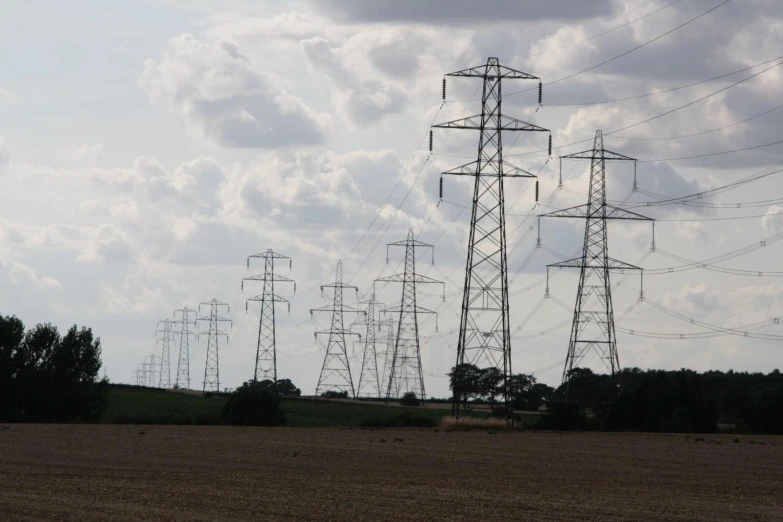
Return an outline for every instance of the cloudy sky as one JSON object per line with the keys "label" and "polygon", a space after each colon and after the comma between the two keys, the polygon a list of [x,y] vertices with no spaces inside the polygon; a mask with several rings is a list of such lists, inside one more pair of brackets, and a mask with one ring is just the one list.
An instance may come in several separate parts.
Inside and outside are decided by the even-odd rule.
{"label": "cloudy sky", "polygon": [[[638,190],[625,203],[656,219],[657,252],[643,259],[647,270],[711,259],[769,239],[770,245],[709,265],[756,272],[779,271],[783,206],[781,174],[773,174],[688,205],[643,206],[647,202],[716,188],[757,173],[774,172],[783,152],[779,104],[783,71],[783,4],[776,0],[427,1],[357,2],[346,0],[279,1],[143,0],[8,1],[0,18],[3,73],[0,77],[0,300],[3,314],[16,314],[28,324],[88,325],[102,338],[108,377],[128,383],[137,364],[154,351],[156,323],[178,308],[217,298],[232,305],[230,339],[221,349],[221,381],[231,388],[252,376],[259,308],[243,302],[262,290],[239,282],[262,267],[246,268],[246,256],[271,248],[293,258],[293,269],[281,263],[278,273],[297,280],[297,294],[284,287],[278,293],[291,299],[291,312],[278,308],[278,372],[312,394],[323,358],[324,345],[313,343],[313,331],[329,326],[327,314],[310,319],[309,309],[326,304],[317,286],[328,281],[342,258],[346,279],[360,288],[360,299],[372,290],[372,279],[396,273],[404,252],[392,250],[388,266],[384,244],[403,239],[408,229],[436,247],[436,265],[421,257],[420,272],[447,282],[445,303],[436,289],[422,290],[419,302],[440,312],[438,334],[430,318],[422,318],[422,353],[428,393],[447,395],[445,374],[454,362],[469,218],[469,182],[447,178],[443,203],[438,205],[438,172],[473,160],[478,139],[475,132],[437,130],[433,156],[424,140],[431,123],[479,113],[476,79],[450,79],[446,104],[440,103],[442,74],[485,63],[488,56],[544,79],[544,105],[538,108],[535,84],[504,82],[503,112],[553,130],[554,158],[547,162],[545,135],[506,136],[506,160],[541,175],[541,205],[536,207],[528,180],[508,180],[507,190],[514,371],[533,372],[545,383],[558,384],[567,345],[578,272],[551,274],[551,299],[543,300],[545,266],[578,252],[585,224],[563,220],[541,222],[542,249],[536,249],[535,214],[585,203],[588,166],[564,161],[564,188],[557,190],[558,156],[588,149],[596,129],[605,131],[606,148],[638,158]],[[617,324],[623,329],[668,334],[721,332],[783,315],[782,281],[773,274],[759,277],[698,268],[644,277],[647,302],[638,305]],[[782,341],[730,335],[693,339],[653,339],[617,331],[622,366],[767,371],[783,366]],[[650,224],[613,223],[608,234],[611,256],[636,264],[651,248]],[[632,189],[633,167],[613,164],[608,173],[609,199],[623,201]],[[639,298],[638,275],[616,288],[614,302],[617,319]],[[204,373],[205,337],[191,346],[192,383],[199,388]],[[378,298],[392,307],[399,301],[399,285],[378,286]],[[755,333],[783,335],[778,324]],[[361,350],[349,348],[357,374]],[[601,362],[594,356],[584,362],[598,371]]]}

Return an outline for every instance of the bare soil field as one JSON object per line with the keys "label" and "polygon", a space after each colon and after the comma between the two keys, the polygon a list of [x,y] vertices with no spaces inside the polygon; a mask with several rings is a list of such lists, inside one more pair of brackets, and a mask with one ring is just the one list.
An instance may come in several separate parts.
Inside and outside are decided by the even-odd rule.
{"label": "bare soil field", "polygon": [[0,430],[0,521],[113,521],[408,520],[636,521],[783,521],[783,437],[740,436],[741,442],[733,444],[731,435],[706,436],[704,443],[682,435],[575,433],[509,433],[300,428],[247,428],[194,426],[11,425]]}

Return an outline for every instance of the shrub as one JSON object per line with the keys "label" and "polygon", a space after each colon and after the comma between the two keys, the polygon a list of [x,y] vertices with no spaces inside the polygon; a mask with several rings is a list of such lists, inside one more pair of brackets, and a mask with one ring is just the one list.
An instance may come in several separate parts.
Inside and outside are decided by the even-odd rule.
{"label": "shrub", "polygon": [[347,391],[329,390],[321,393],[321,397],[328,398],[339,398],[346,399],[349,397]]}
{"label": "shrub", "polygon": [[410,407],[416,407],[420,406],[420,401],[416,394],[412,391],[404,394],[399,402],[400,405]]}
{"label": "shrub", "polygon": [[256,382],[250,381],[245,383],[230,395],[222,411],[222,416],[225,422],[232,425],[255,426],[277,426],[285,424],[285,417],[280,405],[280,400],[277,395],[261,387]]}

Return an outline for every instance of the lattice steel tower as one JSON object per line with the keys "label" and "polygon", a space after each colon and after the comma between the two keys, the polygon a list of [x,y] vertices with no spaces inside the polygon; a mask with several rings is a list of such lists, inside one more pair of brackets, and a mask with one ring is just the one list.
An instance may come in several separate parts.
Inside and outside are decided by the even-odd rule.
{"label": "lattice steel tower", "polygon": [[444,300],[445,298],[445,283],[416,273],[416,248],[432,248],[432,259],[434,265],[434,246],[419,241],[414,238],[413,230],[409,229],[407,240],[387,244],[387,260],[389,246],[405,246],[405,259],[404,272],[375,280],[375,282],[402,282],[402,297],[399,307],[389,308],[382,311],[398,314],[396,334],[391,360],[391,366],[388,372],[388,383],[384,383],[386,390],[386,399],[398,398],[408,392],[414,392],[420,400],[426,399],[422,367],[418,319],[418,314],[435,314],[437,331],[437,313],[417,305],[416,284],[444,284]]}
{"label": "lattice steel tower", "polygon": [[[538,77],[500,65],[498,58],[489,58],[485,65],[454,72],[445,76],[482,78],[482,114],[435,125],[439,128],[479,130],[478,160],[442,173],[448,175],[473,176],[474,180],[471,222],[469,237],[456,364],[470,363],[480,367],[497,367],[503,374],[504,401],[507,398],[507,380],[511,373],[511,340],[510,336],[504,178],[536,178],[533,174],[507,163],[503,158],[502,131],[550,132],[546,129],[502,114],[502,80],[540,80]],[[459,414],[459,399],[454,395],[456,413]],[[541,86],[539,82],[539,104],[541,101]],[[551,155],[551,134],[549,144]]]}
{"label": "lattice steel tower", "polygon": [[318,334],[329,334],[328,342],[325,356],[315,393],[317,395],[327,391],[349,392],[352,398],[356,397],[347,353],[346,336],[357,335],[361,340],[361,335],[345,329],[344,324],[344,313],[365,313],[365,312],[343,304],[343,293],[345,289],[354,289],[358,297],[358,288],[342,283],[342,262],[338,261],[336,269],[335,282],[328,285],[321,285],[321,292],[326,288],[333,288],[333,302],[331,307],[324,307],[310,310],[311,318],[315,312],[332,312],[331,326],[329,330],[315,332],[313,336],[317,339]]}
{"label": "lattice steel tower", "polygon": [[167,389],[171,387],[170,364],[170,352],[172,332],[171,323],[170,319],[166,319],[158,322],[158,327],[162,322],[164,326],[162,330],[157,330],[157,333],[163,335],[157,339],[161,344],[161,360],[159,378],[159,387]]}
{"label": "lattice steel tower", "polygon": [[191,330],[191,327],[195,326],[195,322],[190,320],[191,313],[196,315],[196,310],[185,307],[174,312],[174,318],[179,314],[181,318],[170,322],[173,324],[177,324],[181,327],[178,333],[180,343],[175,386],[180,388],[190,389],[189,345],[190,337],[196,333]]}
{"label": "lattice steel tower", "polygon": [[206,355],[205,372],[203,386],[203,392],[211,391],[220,392],[219,366],[219,353],[218,346],[220,337],[225,337],[228,341],[228,334],[219,329],[220,322],[227,322],[231,325],[231,320],[218,315],[220,307],[226,307],[230,314],[230,308],[228,304],[219,301],[214,298],[210,301],[199,304],[199,313],[202,306],[208,306],[210,310],[209,316],[200,317],[196,321],[208,322],[208,338]]}
{"label": "lattice steel tower", "polygon": [[292,266],[292,260],[287,256],[276,253],[269,249],[263,253],[249,256],[247,262],[249,268],[251,258],[259,258],[265,261],[264,274],[243,278],[242,283],[242,291],[244,287],[244,281],[263,281],[263,294],[247,299],[247,301],[256,301],[261,303],[255,368],[253,377],[254,381],[271,380],[277,382],[276,344],[275,302],[288,302],[288,309],[290,313],[290,304],[288,300],[275,294],[275,283],[293,283],[296,292],[296,284],[294,280],[274,274],[276,260],[289,259],[289,270]]}
{"label": "lattice steel tower", "polygon": [[586,220],[583,250],[581,257],[549,265],[548,268],[580,268],[580,274],[568,351],[562,378],[565,384],[571,370],[576,367],[591,349],[597,352],[613,376],[620,368],[617,350],[613,309],[609,274],[611,270],[642,270],[642,268],[608,257],[607,238],[607,219],[652,221],[649,218],[606,203],[606,161],[637,161],[633,158],[604,149],[602,131],[596,131],[593,149],[565,156],[561,159],[590,159],[591,165],[588,200],[588,204],[543,214],[542,217],[580,218]]}
{"label": "lattice steel tower", "polygon": [[386,348],[384,354],[384,359],[381,382],[382,390],[386,389],[388,382],[389,372],[391,368],[391,363],[394,350],[395,339],[394,324],[394,319],[390,316],[388,319],[387,333]]}
{"label": "lattice steel tower", "polygon": [[380,322],[376,323],[376,305],[383,305],[383,303],[375,300],[375,294],[372,294],[369,300],[359,303],[366,305],[365,322],[355,323],[356,326],[366,326],[366,332],[363,344],[363,348],[362,363],[358,383],[356,389],[356,393],[357,397],[367,396],[381,398],[381,376],[379,372],[377,344],[381,342],[377,339],[376,330],[380,330]]}

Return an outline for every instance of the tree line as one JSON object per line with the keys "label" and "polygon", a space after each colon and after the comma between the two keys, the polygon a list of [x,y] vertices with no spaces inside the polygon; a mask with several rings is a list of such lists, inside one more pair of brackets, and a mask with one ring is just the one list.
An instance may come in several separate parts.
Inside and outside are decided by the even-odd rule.
{"label": "tree line", "polygon": [[[575,368],[569,372],[564,383],[555,388],[536,382],[534,375],[514,374],[508,380],[508,396],[514,410],[533,411],[545,406],[546,414],[541,417],[537,427],[547,429],[587,429],[617,431],[677,432],[716,432],[719,424],[730,425],[739,432],[783,433],[783,374],[777,369],[767,374],[760,373],[708,371],[701,373],[685,369],[673,371],[626,368],[614,376],[595,373],[587,368]],[[496,368],[480,369],[470,364],[459,364],[449,373],[451,390],[465,407],[470,402],[488,403],[493,407],[504,391],[502,373]]]}
{"label": "tree line", "polygon": [[561,385],[554,395],[563,400],[567,396],[572,411],[593,413],[595,427],[611,430],[635,430],[655,432],[713,432],[718,430],[718,424],[734,425],[739,432],[783,433],[783,374],[777,369],[767,374],[762,373],[709,371],[701,373],[685,369],[673,371],[632,368],[623,369],[613,378],[608,375],[593,373],[590,369],[578,368],[569,372],[567,385]]}
{"label": "tree line", "polygon": [[[462,363],[452,368],[449,374],[450,384],[450,389],[459,399],[463,406],[468,406],[469,402],[487,403],[494,409],[498,398],[502,399],[504,392],[503,373],[497,368],[493,367],[481,369],[472,364]],[[508,378],[508,393],[513,409],[518,410],[535,411],[553,399],[555,389],[543,383],[538,383],[535,377],[531,374],[514,374]]]}
{"label": "tree line", "polygon": [[0,422],[93,422],[99,419],[107,403],[108,383],[98,380],[98,374],[101,367],[101,342],[88,328],[73,326],[62,336],[56,327],[50,324],[39,324],[27,332],[22,321],[14,316],[0,316]]}

